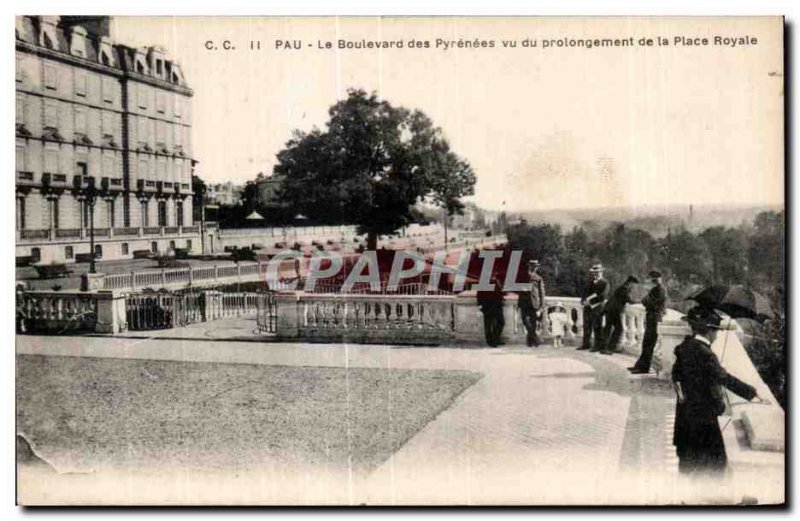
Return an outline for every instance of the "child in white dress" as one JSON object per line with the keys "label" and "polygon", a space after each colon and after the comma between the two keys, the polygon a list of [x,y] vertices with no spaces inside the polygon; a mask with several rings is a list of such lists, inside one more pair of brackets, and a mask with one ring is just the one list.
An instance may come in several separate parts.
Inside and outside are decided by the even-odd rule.
{"label": "child in white dress", "polygon": [[557,302],[555,305],[548,308],[548,320],[550,324],[551,334],[553,341],[553,347],[558,348],[563,347],[563,336],[568,333],[569,323],[569,318],[566,309],[561,302]]}

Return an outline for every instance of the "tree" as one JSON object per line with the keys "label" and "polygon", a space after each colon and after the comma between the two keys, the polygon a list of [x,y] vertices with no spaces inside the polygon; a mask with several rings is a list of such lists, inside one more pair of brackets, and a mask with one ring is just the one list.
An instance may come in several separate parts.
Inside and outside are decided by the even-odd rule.
{"label": "tree", "polygon": [[375,249],[378,234],[389,234],[413,222],[412,205],[427,199],[442,207],[449,214],[462,210],[460,198],[474,192],[475,176],[469,164],[452,152],[440,129],[422,112],[393,106],[388,102],[362,90],[350,89],[347,98],[338,102],[329,109],[329,118],[325,130],[315,129],[306,133],[296,131],[284,149],[278,153],[274,174],[285,176],[280,195],[296,210],[317,221],[340,224],[353,223],[358,224],[360,233],[368,233],[368,248]]}
{"label": "tree", "polygon": [[747,275],[747,238],[740,229],[728,228],[721,226],[714,226],[704,230],[700,235],[708,248],[712,263],[712,274],[714,282],[727,285],[744,283]]}

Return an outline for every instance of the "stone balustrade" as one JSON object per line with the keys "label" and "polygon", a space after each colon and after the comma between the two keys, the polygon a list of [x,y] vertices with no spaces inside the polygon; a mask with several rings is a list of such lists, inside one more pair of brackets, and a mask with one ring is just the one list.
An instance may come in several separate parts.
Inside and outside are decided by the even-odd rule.
{"label": "stone balustrade", "polygon": [[125,300],[123,295],[109,291],[89,292],[67,291],[29,291],[17,296],[17,327],[20,332],[41,333],[57,333],[61,334],[95,332],[100,333],[117,333],[124,330],[125,318]]}

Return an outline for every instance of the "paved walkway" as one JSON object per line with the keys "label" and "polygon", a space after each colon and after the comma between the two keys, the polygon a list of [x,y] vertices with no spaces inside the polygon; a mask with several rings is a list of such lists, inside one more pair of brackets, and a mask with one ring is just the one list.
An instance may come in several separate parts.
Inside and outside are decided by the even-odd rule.
{"label": "paved walkway", "polygon": [[211,334],[208,327],[192,327],[130,337],[17,337],[17,354],[34,354],[310,366],[463,369],[481,372],[485,376],[417,434],[364,481],[350,483],[333,502],[380,504],[482,504],[501,503],[554,504],[653,503],[672,502],[677,475],[670,443],[668,417],[674,406],[670,390],[652,377],[630,377],[625,368],[634,362],[626,355],[603,356],[567,348],[542,347],[534,349],[513,346],[497,349],[422,348],[367,345],[269,343],[217,340],[222,336],[256,339],[250,318],[216,322]]}

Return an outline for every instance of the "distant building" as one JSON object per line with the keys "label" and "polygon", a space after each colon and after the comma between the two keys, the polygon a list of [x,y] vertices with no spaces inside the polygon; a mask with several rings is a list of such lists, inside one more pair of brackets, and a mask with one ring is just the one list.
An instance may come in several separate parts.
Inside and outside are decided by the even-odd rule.
{"label": "distant building", "polygon": [[259,174],[256,180],[258,195],[258,199],[261,206],[267,210],[273,210],[282,208],[286,206],[279,196],[279,192],[282,181],[282,177],[277,175],[265,176]]}
{"label": "distant building", "polygon": [[191,106],[192,93],[178,64],[168,59],[161,47],[128,47],[111,41],[109,17],[73,16],[24,16],[16,18],[16,256],[30,256],[41,262],[72,262],[78,254],[89,253],[89,207],[86,197],[91,178],[99,192],[94,209],[96,252],[101,259],[131,258],[136,250],[163,251],[173,247],[199,251],[199,230],[192,220],[191,179],[192,175]]}
{"label": "distant building", "polygon": [[243,186],[233,184],[232,182],[227,182],[225,183],[211,184],[207,185],[206,198],[207,204],[218,205],[227,205],[229,206],[238,204],[241,200]]}

